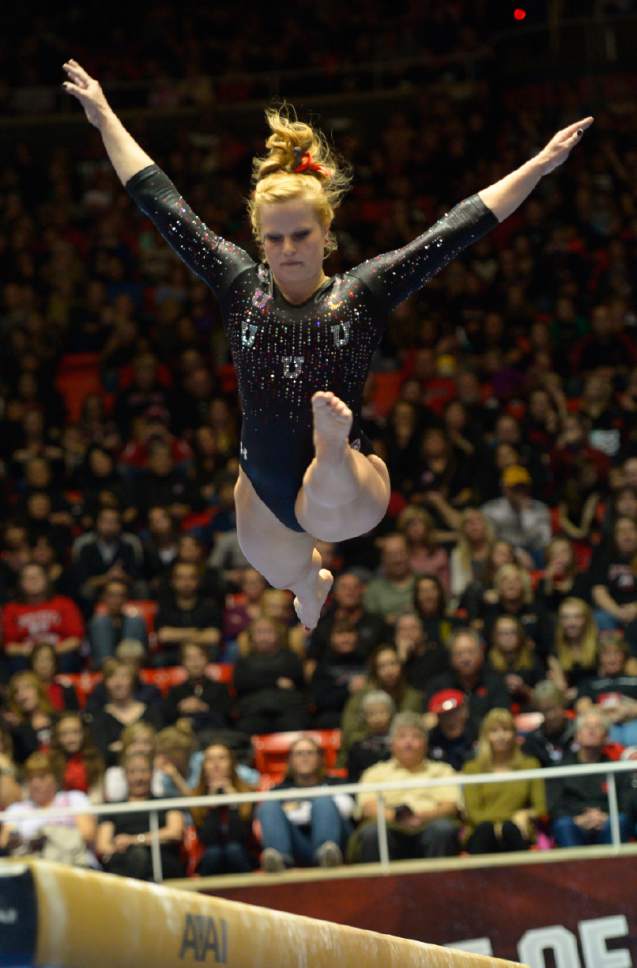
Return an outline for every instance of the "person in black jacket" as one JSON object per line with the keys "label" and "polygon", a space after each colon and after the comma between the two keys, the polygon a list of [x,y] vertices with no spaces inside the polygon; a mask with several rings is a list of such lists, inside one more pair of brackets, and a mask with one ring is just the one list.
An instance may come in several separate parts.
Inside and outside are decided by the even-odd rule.
{"label": "person in black jacket", "polygon": [[354,572],[345,572],[336,578],[333,591],[333,599],[321,618],[311,637],[306,653],[307,659],[312,661],[312,670],[328,649],[330,634],[336,622],[347,621],[356,627],[360,649],[368,656],[375,648],[387,639],[387,627],[381,615],[367,611],[363,606],[363,594],[365,586],[359,577]]}
{"label": "person in black jacket", "polygon": [[[606,776],[602,769],[599,774],[571,776],[550,780],[547,785],[547,795],[552,832],[558,847],[571,847],[595,844],[607,844],[611,842],[609,807]],[[604,752],[608,731],[608,721],[601,710],[591,708],[577,717],[575,735],[578,747],[577,751],[564,757],[562,765],[605,763],[612,762]],[[626,797],[627,787],[624,776],[620,775],[616,777],[620,809]],[[619,822],[621,841],[627,841],[629,836],[629,827],[626,815],[620,811]]]}
{"label": "person in black jacket", "polygon": [[206,667],[209,661],[208,650],[204,644],[196,642],[184,642],[181,647],[181,660],[187,676],[185,681],[171,688],[164,702],[164,719],[169,724],[173,724],[179,719],[185,718],[189,720],[196,734],[204,728],[225,728],[229,727],[230,698],[226,685],[215,681],[206,674]]}
{"label": "person in black jacket", "polygon": [[156,618],[157,640],[160,648],[152,657],[152,663],[156,666],[175,665],[179,660],[179,648],[184,641],[197,641],[215,650],[219,642],[222,619],[221,614],[215,603],[203,597],[200,590],[200,579],[199,568],[195,563],[177,560],[171,570],[171,592],[160,600]]}
{"label": "person in black jacket", "polygon": [[237,729],[248,734],[254,734],[303,729],[309,725],[309,715],[304,690],[304,681],[302,664],[298,655],[287,648],[284,629],[269,617],[263,616],[251,623],[248,631],[250,651],[236,662],[234,673],[234,685],[238,698],[238,716]]}
{"label": "person in black jacket", "polygon": [[121,511],[112,507],[102,507],[97,513],[95,530],[79,537],[75,542],[72,549],[73,570],[77,587],[77,599],[87,613],[90,610],[108,582],[115,578],[123,580],[130,585],[141,579],[143,566],[143,552],[141,543],[137,536],[123,531]]}
{"label": "person in black jacket", "polygon": [[426,706],[435,693],[444,689],[457,689],[466,694],[468,698],[470,714],[469,720],[472,730],[477,733],[480,723],[488,711],[493,708],[510,709],[510,699],[504,677],[488,669],[485,664],[484,650],[480,636],[474,629],[466,627],[455,630],[452,634],[449,646],[451,671],[432,678],[425,691]]}
{"label": "person in black jacket", "polygon": [[4,722],[10,732],[13,749],[13,756],[16,763],[21,766],[32,753],[49,746],[56,718],[55,712],[43,683],[33,672],[25,670],[14,674],[9,682],[7,692],[7,707],[2,714]]}
{"label": "person in black jacket", "polygon": [[162,507],[167,511],[174,522],[179,522],[188,514],[195,510],[201,510],[202,501],[197,492],[194,484],[183,469],[176,466],[172,453],[170,444],[162,440],[155,440],[148,445],[148,465],[135,481],[134,488],[134,499],[137,509],[141,512],[146,508]]}
{"label": "person in black jacket", "polygon": [[532,692],[532,707],[545,717],[539,728],[527,734],[524,740],[522,749],[525,754],[537,758],[543,767],[557,766],[572,755],[575,736],[575,723],[566,714],[566,699],[564,694],[551,680],[541,680]]}
{"label": "person in black jacket", "polygon": [[526,710],[534,687],[543,677],[545,669],[543,664],[535,653],[533,643],[528,637],[520,620],[516,616],[502,614],[495,621],[492,627],[491,647],[487,656],[487,667],[492,671],[504,677],[511,701],[519,706],[520,710]]}
{"label": "person in black jacket", "polygon": [[135,672],[133,668],[117,659],[112,658],[105,661],[103,668],[103,681],[106,689],[107,701],[102,709],[96,711],[89,722],[91,732],[94,742],[108,766],[116,765],[122,745],[121,736],[124,729],[132,724],[143,720],[158,730],[162,725],[161,711],[155,706],[149,706],[135,698]]}
{"label": "person in black jacket", "polygon": [[[153,880],[153,868],[151,850],[150,813],[141,811],[105,815],[99,824],[96,842],[97,851],[105,870],[111,873],[148,881]],[[182,812],[176,809],[157,811],[159,845],[163,873],[166,878],[179,878],[185,873],[180,851],[184,830],[184,822]],[[152,807],[153,796],[151,787],[153,768],[151,757],[137,752],[128,755],[124,762],[129,803],[147,802]]]}
{"label": "person in black jacket", "polygon": [[454,689],[447,689],[434,693],[430,698],[427,709],[429,713],[437,717],[437,722],[430,730],[428,737],[428,759],[447,763],[455,770],[460,772],[465,764],[475,753],[477,736],[469,723],[469,709],[465,693]]}
{"label": "person in black jacket", "polygon": [[[199,841],[205,849],[197,868],[197,873],[202,876],[226,873],[247,873],[256,866],[251,855],[252,841],[251,829],[253,809],[252,802],[215,807],[194,808],[192,814]],[[233,752],[224,744],[216,743],[207,747],[204,753],[199,783],[191,793],[195,796],[248,792],[253,789],[238,776]]]}
{"label": "person in black jacket", "polygon": [[[114,659],[131,668],[134,676],[133,693],[135,699],[148,707],[160,712],[163,705],[163,697],[159,688],[151,682],[144,681],[140,674],[146,653],[143,645],[135,639],[124,639],[116,646]],[[97,681],[87,698],[84,710],[85,714],[92,715],[103,710],[108,700],[108,693],[103,677],[102,681]],[[113,656],[106,660],[112,662]]]}
{"label": "person in black jacket", "polygon": [[360,652],[356,628],[347,622],[338,622],[333,626],[330,636],[328,649],[316,668],[310,681],[310,690],[314,711],[313,726],[320,729],[339,728],[344,708],[349,698],[367,685],[367,670],[365,656]]}
{"label": "person in black jacket", "polygon": [[363,772],[368,768],[378,762],[388,760],[391,755],[391,744],[389,736],[389,730],[396,707],[391,696],[379,688],[366,693],[362,698],[361,707],[365,732],[363,736],[352,744],[347,754],[347,773],[350,782],[358,782]]}
{"label": "person in black jacket", "polygon": [[633,655],[637,654],[637,578],[634,567],[634,562],[637,555],[637,525],[630,517],[618,517],[614,527],[612,548],[606,553],[601,553],[593,562],[588,572],[592,600],[596,609],[595,616],[599,628],[603,630],[622,628]]}

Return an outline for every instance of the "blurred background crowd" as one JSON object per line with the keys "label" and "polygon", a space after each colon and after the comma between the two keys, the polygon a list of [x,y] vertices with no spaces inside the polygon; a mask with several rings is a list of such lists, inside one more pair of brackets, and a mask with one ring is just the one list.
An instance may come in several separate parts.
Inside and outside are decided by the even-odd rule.
{"label": "blurred background crowd", "polygon": [[[269,733],[314,730],[292,744],[285,783],[294,786],[426,771],[424,775],[618,759],[637,748],[637,230],[635,88],[617,56],[606,71],[570,65],[567,76],[551,45],[572,12],[567,2],[526,4],[553,71],[552,84],[521,72],[514,86],[503,80],[501,50],[512,46],[510,5],[451,0],[437,3],[369,4],[300,3],[283,23],[252,9],[239,25],[231,8],[190,4],[187,17],[164,4],[140,5],[143,30],[105,22],[103,34],[76,5],[26,25],[14,11],[0,43],[0,133],[5,149],[0,181],[0,335],[0,605],[0,806],[110,801],[261,788],[282,777],[257,753]],[[559,127],[590,112],[596,120],[581,149],[503,224],[464,254],[389,319],[365,391],[364,428],[390,468],[393,490],[388,516],[371,535],[321,549],[337,580],[323,617],[311,635],[297,624],[289,595],[268,588],[237,547],[233,503],[240,421],[234,374],[214,301],[138,213],[110,169],[97,135],[59,103],[60,64],[73,55],[102,81],[115,109],[135,107],[128,125],[206,223],[254,253],[245,212],[252,156],[263,147],[263,81],[290,86],[354,167],[354,187],[338,215],[330,274],[409,241],[458,201],[523,163]],[[604,841],[610,836],[603,776],[582,782],[508,783],[495,803],[487,789],[450,787],[425,803],[404,797],[388,805],[394,857],[492,851]],[[335,794],[310,810],[251,809],[164,812],[162,858],[168,874],[222,871],[376,858],[374,802]],[[1,827],[0,847],[8,852],[35,848],[138,877],[151,876],[145,814],[81,817],[65,834],[18,822]],[[634,29],[633,3],[577,3],[577,14]],[[622,837],[636,833],[631,778],[621,790]],[[367,63],[386,70],[382,83],[364,72]]]}

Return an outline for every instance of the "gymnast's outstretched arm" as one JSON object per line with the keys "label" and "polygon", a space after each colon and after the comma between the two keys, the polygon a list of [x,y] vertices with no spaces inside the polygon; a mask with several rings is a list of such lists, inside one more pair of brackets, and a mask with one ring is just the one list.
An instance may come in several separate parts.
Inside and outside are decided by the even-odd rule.
{"label": "gymnast's outstretched arm", "polygon": [[71,59],[63,65],[68,78],[63,84],[64,89],[78,100],[84,109],[88,121],[100,131],[109,158],[119,178],[123,185],[137,173],[146,167],[153,164],[153,160],[145,152],[126,129],[110,106],[98,81],[92,78],[75,60]]}
{"label": "gymnast's outstretched arm", "polygon": [[544,175],[552,171],[566,160],[573,147],[580,141],[584,131],[592,124],[594,119],[590,116],[573,123],[557,132],[554,136],[540,152],[520,167],[486,189],[480,190],[478,194],[484,203],[494,214],[500,222],[509,216],[533,190]]}
{"label": "gymnast's outstretched arm", "polygon": [[139,207],[152,221],[179,258],[211,288],[219,298],[223,299],[233,282],[242,271],[255,263],[245,251],[221,238],[193,213],[172,182],[133,138],[110,107],[98,81],[93,78],[73,59],[63,64],[68,78],[63,87],[80,102],[90,123],[100,131],[109,158],[120,180]]}
{"label": "gymnast's outstretched arm", "polygon": [[531,192],[543,176],[564,162],[584,131],[594,120],[589,116],[559,131],[537,155],[499,181],[460,202],[421,235],[397,250],[379,255],[353,270],[356,274],[389,310],[421,288],[463,250],[483,236],[514,211]]}

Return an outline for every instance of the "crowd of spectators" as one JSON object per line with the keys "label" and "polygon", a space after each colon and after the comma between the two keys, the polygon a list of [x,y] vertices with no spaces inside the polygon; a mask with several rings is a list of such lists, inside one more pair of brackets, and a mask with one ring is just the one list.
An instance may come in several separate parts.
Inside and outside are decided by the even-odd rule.
{"label": "crowd of spectators", "polygon": [[[379,0],[354,0],[344,9],[332,0],[300,0],[291,14],[278,15],[254,3],[242,9],[239,25],[236,10],[221,4],[203,4],[186,0],[178,12],[170,3],[140,1],[135,8],[135,22],[144,29],[129,29],[107,14],[98,3],[68,4],[53,20],[48,13],[32,16],[17,11],[1,20],[0,55],[5,80],[0,86],[0,113],[22,114],[51,109],[56,103],[56,80],[60,64],[72,56],[102,78],[106,87],[117,85],[126,104],[168,109],[194,105],[203,109],[215,103],[235,103],[264,96],[262,74],[298,72],[296,93],[311,94],[364,89],[362,65],[378,67],[399,60],[428,58],[434,67],[449,67],[484,48],[493,32],[514,25],[511,9],[483,0],[438,0],[429,3],[406,0],[389,8]],[[546,22],[548,0],[533,0],[533,23]],[[578,12],[581,16],[586,0],[579,0]],[[612,7],[618,0],[604,0],[605,6]]]}
{"label": "crowd of spectators", "polygon": [[[516,214],[454,262],[389,322],[364,394],[364,428],[389,466],[394,490],[387,518],[371,535],[320,550],[337,579],[322,618],[311,635],[297,624],[289,594],[269,588],[243,558],[236,538],[233,499],[240,420],[233,378],[214,302],[134,209],[90,138],[77,147],[17,145],[0,173],[0,251],[5,269],[0,310],[0,481],[1,521],[0,806],[19,810],[256,789],[262,781],[251,757],[252,736],[290,729],[304,734],[291,747],[285,787],[419,777],[447,777],[448,785],[386,797],[391,857],[431,856],[527,849],[542,835],[558,846],[606,842],[610,836],[604,776],[476,785],[461,794],[453,775],[628,758],[637,747],[637,229],[635,103],[618,88],[565,173],[550,176]],[[355,187],[338,217],[331,273],[410,239],[454,203],[524,161],[550,132],[549,123],[583,114],[571,87],[546,117],[528,92],[514,114],[487,111],[481,86],[459,106],[442,88],[431,103],[415,99],[376,125],[348,117],[337,145],[354,165]],[[163,812],[159,819],[162,860],[167,876],[183,874],[185,831],[196,830],[204,874],[378,858],[375,797],[363,794],[356,801],[333,790],[320,800]],[[251,249],[243,201],[258,131],[209,139],[174,131],[170,149],[145,144],[207,223]],[[0,850],[29,851],[144,878],[152,876],[147,814],[123,813],[45,824],[40,815],[1,825]],[[100,385],[77,409],[56,378],[71,354],[86,353]],[[630,776],[620,785],[621,837],[635,837],[636,794]],[[305,729],[342,730],[336,770],[327,770],[320,745]],[[519,715],[541,714],[520,745]],[[159,673],[180,670],[168,691],[157,688]],[[88,699],[77,687],[91,673]]]}

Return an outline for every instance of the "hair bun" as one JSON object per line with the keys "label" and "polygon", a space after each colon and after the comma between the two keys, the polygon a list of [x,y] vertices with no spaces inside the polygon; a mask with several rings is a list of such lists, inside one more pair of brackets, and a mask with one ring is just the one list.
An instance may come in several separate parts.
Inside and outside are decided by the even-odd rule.
{"label": "hair bun", "polygon": [[[253,158],[252,182],[254,187],[247,205],[255,238],[260,239],[260,227],[259,208],[262,203],[278,202],[306,195],[325,226],[330,226],[336,210],[350,186],[351,178],[349,166],[339,161],[322,133],[309,124],[299,121],[292,106],[286,104],[265,111],[270,133],[266,141],[267,155]],[[331,251],[337,246],[330,235],[326,252]]]}

